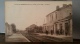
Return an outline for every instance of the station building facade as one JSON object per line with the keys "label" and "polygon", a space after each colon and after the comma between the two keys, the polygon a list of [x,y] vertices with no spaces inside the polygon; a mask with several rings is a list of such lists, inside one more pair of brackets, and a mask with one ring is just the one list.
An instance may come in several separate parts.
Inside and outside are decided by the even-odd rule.
{"label": "station building facade", "polygon": [[61,35],[72,36],[72,5],[71,4],[67,5],[68,4],[63,4],[63,6],[62,7],[56,6],[56,10],[50,13],[46,16],[46,20],[47,20],[46,24],[43,24],[43,28],[44,32],[47,31],[48,31],[49,34],[56,35]]}

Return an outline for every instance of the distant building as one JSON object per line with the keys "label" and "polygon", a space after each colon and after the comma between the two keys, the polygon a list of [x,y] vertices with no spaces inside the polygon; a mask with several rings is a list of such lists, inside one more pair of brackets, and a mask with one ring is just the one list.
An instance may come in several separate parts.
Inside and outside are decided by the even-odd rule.
{"label": "distant building", "polygon": [[36,32],[35,28],[36,30],[37,25],[33,24],[31,25],[30,26],[26,28],[26,33],[35,33]]}
{"label": "distant building", "polygon": [[57,6],[55,11],[52,12],[46,16],[47,23],[45,24],[43,24],[43,28],[48,31],[49,34],[57,35],[61,35],[72,36],[72,5],[71,4],[67,5],[68,4],[63,4],[63,7],[61,7]]}
{"label": "distant building", "polygon": [[30,26],[26,28],[26,33],[41,33],[42,31],[42,27],[40,26],[38,26],[34,24],[30,25]]}
{"label": "distant building", "polygon": [[9,36],[13,34],[12,27],[12,26],[7,23],[5,23],[6,33],[5,32],[6,36]]}

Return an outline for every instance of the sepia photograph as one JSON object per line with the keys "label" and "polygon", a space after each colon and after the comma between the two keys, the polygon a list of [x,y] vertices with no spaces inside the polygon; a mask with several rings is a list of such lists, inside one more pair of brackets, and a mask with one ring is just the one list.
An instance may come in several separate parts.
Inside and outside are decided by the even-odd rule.
{"label": "sepia photograph", "polygon": [[8,1],[73,1],[71,0],[5,0]]}
{"label": "sepia photograph", "polygon": [[5,1],[5,41],[8,42],[73,42],[72,33],[73,28],[71,27],[73,27],[72,20],[72,1],[44,1],[46,2],[42,1],[36,1],[38,2],[34,1]]}

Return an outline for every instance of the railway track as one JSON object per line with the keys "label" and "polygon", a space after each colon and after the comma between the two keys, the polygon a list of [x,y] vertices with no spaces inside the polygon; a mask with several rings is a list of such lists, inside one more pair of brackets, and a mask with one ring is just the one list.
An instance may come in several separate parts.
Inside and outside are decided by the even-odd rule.
{"label": "railway track", "polygon": [[42,36],[35,34],[23,34],[23,36],[24,36],[30,40],[32,42],[70,42],[67,40],[63,39],[54,37],[46,36]]}
{"label": "railway track", "polygon": [[24,36],[30,40],[32,42],[57,42],[53,40],[51,39],[53,38],[49,38],[42,36],[30,34],[32,35],[29,35],[27,34],[26,36],[24,33]]}
{"label": "railway track", "polygon": [[22,34],[32,42],[43,42],[41,40],[37,39],[31,35],[28,35]]}

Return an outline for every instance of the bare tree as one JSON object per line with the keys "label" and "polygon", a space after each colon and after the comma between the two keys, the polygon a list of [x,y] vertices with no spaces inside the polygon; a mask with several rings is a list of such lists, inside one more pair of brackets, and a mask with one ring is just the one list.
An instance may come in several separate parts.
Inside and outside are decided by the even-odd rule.
{"label": "bare tree", "polygon": [[16,25],[15,24],[11,24],[12,28],[12,30],[15,34],[16,32]]}

